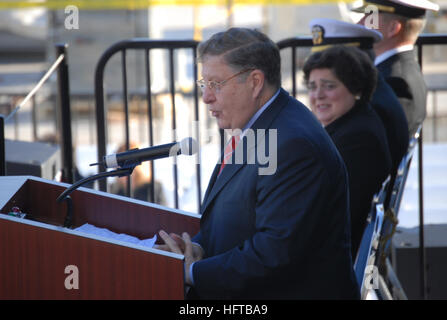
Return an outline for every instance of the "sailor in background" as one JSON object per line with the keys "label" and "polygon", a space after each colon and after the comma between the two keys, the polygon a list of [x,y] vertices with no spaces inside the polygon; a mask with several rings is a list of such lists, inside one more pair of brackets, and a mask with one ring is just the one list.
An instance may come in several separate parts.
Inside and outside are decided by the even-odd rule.
{"label": "sailor in background", "polygon": [[[393,176],[397,171],[398,165],[407,151],[409,142],[408,129],[408,125],[404,111],[396,95],[380,73],[378,73],[376,88],[371,99],[370,104],[381,120],[385,128],[392,161],[391,172]],[[325,49],[334,44],[338,44],[357,47],[368,54],[373,61],[375,56],[372,46],[382,40],[382,35],[377,31],[368,29],[361,25],[332,19],[318,18],[311,21],[309,25],[312,34],[314,47],[313,51]]]}
{"label": "sailor in background", "polygon": [[427,88],[421,71],[416,59],[414,45],[425,24],[425,15],[427,10],[438,11],[440,6],[427,0],[372,0],[364,2],[363,6],[351,10],[366,14],[358,23],[369,27],[370,22],[368,16],[378,10],[377,29],[383,34],[383,39],[374,45],[376,55],[375,64],[397,95],[404,109],[408,122],[410,136],[414,135],[418,127],[426,117],[426,110]]}

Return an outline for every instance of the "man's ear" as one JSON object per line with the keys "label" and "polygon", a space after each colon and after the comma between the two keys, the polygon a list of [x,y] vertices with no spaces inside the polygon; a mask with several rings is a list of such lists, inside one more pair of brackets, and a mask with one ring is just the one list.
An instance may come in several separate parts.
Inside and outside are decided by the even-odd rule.
{"label": "man's ear", "polygon": [[387,27],[388,38],[394,37],[395,36],[399,34],[403,27],[402,22],[398,20],[394,19],[392,20],[391,20]]}
{"label": "man's ear", "polygon": [[255,69],[250,73],[249,77],[251,82],[253,98],[258,98],[264,86],[265,79],[265,75],[264,74],[261,70],[257,69]]}

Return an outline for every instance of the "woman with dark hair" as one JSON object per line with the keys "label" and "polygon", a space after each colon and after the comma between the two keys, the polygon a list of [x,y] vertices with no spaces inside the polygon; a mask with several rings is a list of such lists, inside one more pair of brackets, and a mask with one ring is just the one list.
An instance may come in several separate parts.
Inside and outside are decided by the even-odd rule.
{"label": "woman with dark hair", "polygon": [[371,202],[375,193],[380,190],[382,184],[390,172],[391,166],[391,159],[385,130],[378,116],[372,108],[369,103],[376,84],[377,72],[368,56],[356,47],[335,46],[328,49],[314,53],[307,60],[303,68],[305,83],[308,89],[311,109],[331,137],[344,161],[348,171],[350,198],[352,254],[355,259],[366,223],[366,219],[371,206]]}

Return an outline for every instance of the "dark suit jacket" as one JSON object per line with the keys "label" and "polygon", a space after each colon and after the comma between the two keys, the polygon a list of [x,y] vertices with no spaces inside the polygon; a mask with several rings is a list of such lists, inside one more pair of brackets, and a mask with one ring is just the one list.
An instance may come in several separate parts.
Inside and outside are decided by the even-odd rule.
{"label": "dark suit jacket", "polygon": [[357,104],[350,111],[327,126],[326,129],[340,153],[346,165],[348,171],[350,196],[351,218],[352,252],[355,258],[366,223],[366,219],[371,207],[371,202],[375,193],[380,190],[382,183],[386,178],[390,172],[391,166],[391,159],[385,131],[380,119],[372,108],[368,105],[361,105]]}
{"label": "dark suit jacket", "polygon": [[381,74],[378,73],[377,85],[371,101],[371,105],[381,119],[386,131],[387,139],[391,155],[392,165],[391,173],[395,174],[397,170],[398,166],[408,149],[409,139],[408,131],[409,132],[407,120],[403,109],[397,97],[390,86],[386,82]]}
{"label": "dark suit jacket", "polygon": [[[202,245],[206,258],[195,263],[193,269],[194,289],[199,298],[214,299],[265,299],[358,298],[358,288],[353,273],[350,245],[347,176],[344,164],[330,138],[308,109],[282,89],[280,94],[255,122],[251,129],[260,134],[254,143],[245,138],[239,143],[235,153],[242,147],[246,156],[245,163],[227,164],[217,178],[218,165],[212,176],[204,198],[200,232],[192,239]],[[258,170],[262,167],[259,157],[254,160],[253,155],[261,151],[264,141],[268,147],[266,154],[277,152],[276,171],[269,175],[260,175]],[[275,131],[278,137],[273,140]]]}
{"label": "dark suit jacket", "polygon": [[417,63],[414,51],[406,51],[392,56],[378,65],[377,69],[381,72],[385,79],[395,92],[403,108],[407,118],[410,136],[413,136],[419,126],[426,117],[426,103],[427,91],[424,79],[418,63]]}

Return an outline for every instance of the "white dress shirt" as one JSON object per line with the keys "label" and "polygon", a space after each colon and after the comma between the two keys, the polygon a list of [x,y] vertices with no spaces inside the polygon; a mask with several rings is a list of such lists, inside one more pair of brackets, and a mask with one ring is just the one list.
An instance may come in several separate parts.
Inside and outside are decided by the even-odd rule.
{"label": "white dress shirt", "polygon": [[374,63],[376,67],[378,65],[389,58],[394,55],[402,52],[411,51],[414,49],[414,45],[410,44],[406,45],[404,45],[387,51],[376,57]]}

